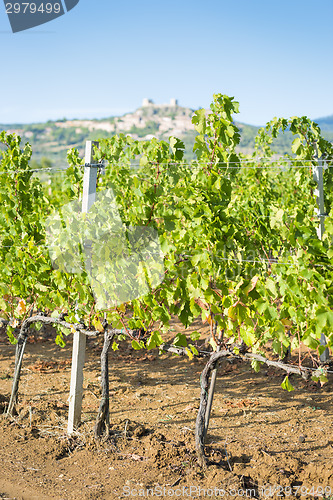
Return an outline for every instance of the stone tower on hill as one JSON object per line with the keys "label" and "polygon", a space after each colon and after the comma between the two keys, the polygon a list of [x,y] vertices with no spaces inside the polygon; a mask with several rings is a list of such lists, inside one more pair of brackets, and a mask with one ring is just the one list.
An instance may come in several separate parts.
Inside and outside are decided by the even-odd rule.
{"label": "stone tower on hill", "polygon": [[174,98],[171,98],[169,104],[160,104],[158,105],[154,104],[153,100],[152,99],[144,98],[142,102],[142,107],[147,107],[151,106],[160,107],[177,107],[178,105],[178,100]]}

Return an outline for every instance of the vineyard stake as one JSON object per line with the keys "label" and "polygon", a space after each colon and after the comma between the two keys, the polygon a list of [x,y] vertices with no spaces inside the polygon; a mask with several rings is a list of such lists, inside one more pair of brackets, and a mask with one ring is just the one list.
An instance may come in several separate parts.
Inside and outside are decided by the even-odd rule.
{"label": "vineyard stake", "polygon": [[[83,370],[85,361],[86,335],[77,331],[73,335],[73,347],[72,356],[71,377],[69,403],[68,426],[67,428],[68,434],[72,434],[80,422],[81,416],[83,389]],[[98,147],[99,143],[95,141],[86,141],[84,174],[83,183],[82,213],[87,213],[95,201],[96,195],[97,169],[96,165],[92,165],[93,153],[93,146]],[[90,267],[91,252],[90,248],[90,254],[86,261]],[[87,247],[85,251],[89,251]]]}
{"label": "vineyard stake", "polygon": [[[316,211],[319,218],[319,226],[317,229],[317,234],[319,239],[322,240],[323,234],[325,230],[325,218],[327,215],[325,211],[324,202],[324,194],[323,171],[323,164],[322,159],[318,159],[318,153],[317,144],[315,143],[314,145],[316,153],[316,164],[313,169],[313,176],[314,180],[317,184],[317,187],[314,193],[317,198],[318,209]],[[329,351],[327,347],[324,352],[320,356],[320,361],[323,363],[327,362],[329,358]],[[324,333],[321,334],[320,345],[326,345],[327,343]]]}

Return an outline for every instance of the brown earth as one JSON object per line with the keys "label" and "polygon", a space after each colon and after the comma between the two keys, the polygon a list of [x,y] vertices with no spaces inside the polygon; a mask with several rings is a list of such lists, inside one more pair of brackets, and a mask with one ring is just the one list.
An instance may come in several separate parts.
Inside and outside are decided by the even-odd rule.
{"label": "brown earth", "polygon": [[[85,373],[82,424],[74,436],[66,435],[71,356],[71,342],[62,350],[50,339],[32,337],[26,349],[19,392],[18,415],[12,419],[0,415],[0,499],[49,500],[85,499],[94,500],[126,498],[226,498],[333,498],[333,377],[321,388],[296,376],[290,377],[296,391],[288,393],[279,386],[286,375],[275,369],[265,367],[255,374],[247,362],[225,360],[221,363],[207,441],[207,454],[211,463],[207,470],[201,470],[196,463],[194,429],[200,394],[199,380],[205,361],[164,354],[160,356],[154,351],[134,351],[123,342],[120,350],[110,354],[111,441],[96,443],[93,437],[93,428],[99,403],[100,391],[99,374],[102,339],[88,339]],[[9,399],[14,362],[14,350],[3,333],[0,338],[0,413],[4,412]],[[179,325],[174,324],[175,331],[180,331]]]}

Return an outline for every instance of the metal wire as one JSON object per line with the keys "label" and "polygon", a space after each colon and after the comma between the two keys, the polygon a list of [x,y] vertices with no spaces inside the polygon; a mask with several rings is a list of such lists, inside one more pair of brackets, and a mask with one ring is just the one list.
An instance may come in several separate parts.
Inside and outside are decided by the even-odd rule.
{"label": "metal wire", "polygon": [[[245,263],[256,263],[260,264],[267,263],[272,265],[276,264],[277,265],[285,265],[295,267],[299,264],[295,263],[279,261],[274,258],[271,259],[263,258],[259,260],[253,259],[241,259],[241,260],[233,258],[223,257],[218,257],[218,260],[222,261],[231,262],[237,262],[239,265]],[[0,248],[28,248],[30,245],[1,245]],[[313,267],[333,267],[333,265],[328,263],[324,263],[320,264],[314,264]],[[38,242],[33,246],[39,246],[46,245],[46,242]],[[189,258],[193,257],[193,255],[183,254],[179,256]]]}
{"label": "metal wire", "polygon": [[[294,169],[309,168],[318,166],[314,164],[315,160],[302,160],[283,158],[276,159],[266,158],[240,159],[240,161],[233,161],[215,162],[208,161],[192,160],[192,163],[170,161],[166,160],[166,163],[147,162],[152,166],[183,166],[192,169],[197,169],[204,165],[220,166],[221,169],[242,169],[247,168],[252,169],[256,168],[261,169],[281,169],[283,165],[270,165],[268,168],[267,165],[246,165],[249,163],[259,163],[262,161],[273,164],[280,163],[279,164],[296,162],[300,165],[289,165],[287,169]],[[30,173],[44,172],[53,171],[64,172],[71,167],[67,165],[62,167],[57,166],[51,167],[27,170],[23,170],[18,169],[10,171],[6,171],[0,172],[0,175],[6,175],[23,172]],[[107,166],[101,163],[94,164],[76,165],[78,167],[82,168],[89,166],[103,169]],[[126,166],[130,168],[137,167],[145,168],[139,163],[122,164],[121,162],[116,162],[120,166]],[[325,170],[333,166],[333,164],[326,164],[321,167]]]}
{"label": "metal wire", "polygon": [[[219,260],[230,262],[238,262],[236,263],[241,264],[244,262],[257,263],[261,263],[259,264],[265,263],[291,266],[295,266],[299,265],[297,263],[285,262],[278,261],[277,259],[273,258],[271,259],[263,258],[259,260],[253,259],[240,259],[242,260],[232,258],[222,257],[218,257]],[[314,264],[314,267],[322,267],[324,266],[333,267],[333,264],[324,263],[322,264]],[[192,255],[182,254],[181,257],[185,257],[190,258],[194,256]]]}
{"label": "metal wire", "polygon": [[8,171],[4,171],[0,172],[0,175],[7,175],[19,173],[31,173],[51,171],[60,171],[64,172],[67,170],[57,167],[49,167],[47,168],[40,169],[24,170],[19,170],[19,169]]}
{"label": "metal wire", "polygon": [[[264,165],[242,165],[241,162],[223,162],[211,164],[213,166],[220,165],[224,165],[218,167],[221,169],[255,169],[253,168],[262,169],[270,169],[283,168],[283,165],[272,165],[268,166]],[[180,166],[191,169],[198,169],[204,165],[211,165],[209,163],[201,163],[197,165],[193,164],[169,163],[167,167],[176,166]],[[310,164],[304,164],[308,162],[297,162],[303,164],[299,165],[290,165],[286,168],[291,169],[295,169],[316,167],[318,165]],[[137,164],[126,165],[129,167],[140,167],[144,168],[144,166]],[[163,163],[158,165],[153,163],[151,166],[165,167]],[[331,168],[333,164],[327,167],[323,166],[324,170]],[[276,161],[270,163],[277,163]],[[228,163],[228,165],[225,164]]]}

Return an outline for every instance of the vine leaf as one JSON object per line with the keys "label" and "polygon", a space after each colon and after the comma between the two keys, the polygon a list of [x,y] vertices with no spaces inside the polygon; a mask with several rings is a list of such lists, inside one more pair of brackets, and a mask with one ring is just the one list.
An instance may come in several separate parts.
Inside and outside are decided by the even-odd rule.
{"label": "vine leaf", "polygon": [[20,299],[16,310],[18,315],[20,315],[25,314],[26,310],[26,303],[24,299]]}
{"label": "vine leaf", "polygon": [[281,385],[281,387],[289,392],[294,391],[292,390],[296,390],[295,389],[290,382],[289,379],[288,374],[284,379]]}

